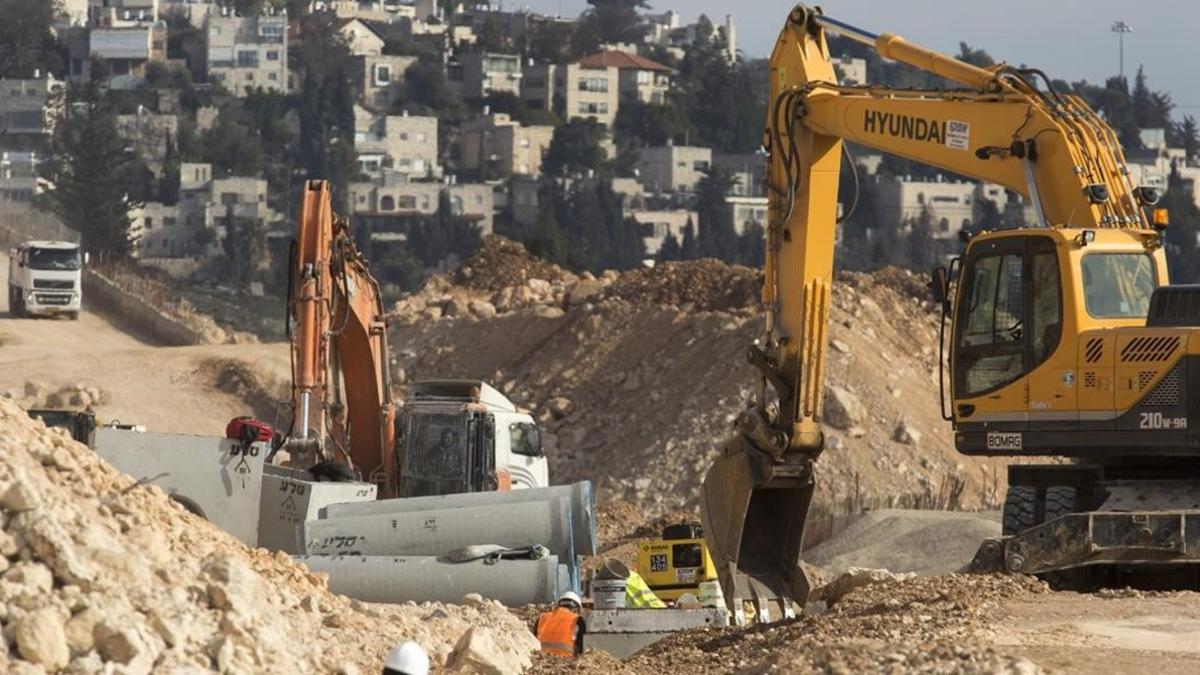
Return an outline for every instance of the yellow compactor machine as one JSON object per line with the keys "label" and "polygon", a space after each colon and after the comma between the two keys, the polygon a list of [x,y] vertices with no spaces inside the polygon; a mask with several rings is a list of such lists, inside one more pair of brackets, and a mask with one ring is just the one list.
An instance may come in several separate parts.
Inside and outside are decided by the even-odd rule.
{"label": "yellow compactor machine", "polygon": [[[813,492],[813,466],[825,447],[821,409],[840,182],[847,141],[1002,186],[1025,197],[1037,217],[1033,226],[973,235],[949,268],[934,269],[933,296],[943,307],[944,417],[954,425],[956,449],[967,455],[1064,456],[1071,462],[1011,466],[1002,539],[985,542],[975,560],[977,568],[1072,576],[1090,583],[1129,573],[1170,572],[1174,584],[1195,579],[1200,549],[1200,287],[1169,286],[1164,244],[1165,214],[1154,209],[1156,189],[1134,186],[1121,148],[1111,127],[1080,98],[1058,91],[1042,71],[1001,64],[983,69],[888,34],[873,35],[802,5],[792,10],[774,48],[770,66],[770,102],[764,142],[768,155],[769,220],[763,294],[766,332],[747,352],[760,377],[756,398],[736,424],[740,435],[726,447],[704,480],[702,505],[705,533],[729,606],[741,620],[749,606],[760,621],[792,616],[808,596],[809,584],[799,563],[804,523]],[[838,85],[826,37],[829,31],[870,46],[882,56],[934,73],[947,82],[945,89],[914,90]]]}

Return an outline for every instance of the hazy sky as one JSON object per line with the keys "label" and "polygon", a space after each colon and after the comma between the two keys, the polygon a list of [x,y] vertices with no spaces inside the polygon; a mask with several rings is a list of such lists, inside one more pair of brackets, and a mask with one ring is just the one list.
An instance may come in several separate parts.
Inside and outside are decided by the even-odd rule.
{"label": "hazy sky", "polygon": [[[893,32],[924,46],[957,54],[959,40],[987,50],[995,59],[1039,67],[1054,77],[1071,81],[1083,78],[1099,84],[1118,71],[1118,38],[1109,31],[1115,19],[1125,20],[1135,31],[1125,36],[1125,68],[1130,79],[1140,63],[1145,66],[1151,88],[1169,91],[1178,105],[1177,114],[1200,115],[1200,0],[1146,0],[1142,2],[1107,0],[828,0],[820,3],[828,15],[874,33]],[[687,22],[704,12],[718,24],[727,13],[732,14],[738,30],[738,47],[752,57],[767,55],[794,0],[648,0],[654,12],[676,9]],[[538,12],[576,16],[586,5],[585,0],[503,0],[505,9],[527,6]]]}

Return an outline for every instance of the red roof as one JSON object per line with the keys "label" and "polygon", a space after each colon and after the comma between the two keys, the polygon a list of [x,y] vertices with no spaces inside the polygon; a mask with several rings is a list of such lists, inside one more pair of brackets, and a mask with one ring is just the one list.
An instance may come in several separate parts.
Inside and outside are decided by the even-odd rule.
{"label": "red roof", "polygon": [[669,67],[638,55],[616,50],[609,50],[583,57],[579,62],[582,67],[598,68],[615,67],[622,70],[637,70],[667,72],[672,72]]}

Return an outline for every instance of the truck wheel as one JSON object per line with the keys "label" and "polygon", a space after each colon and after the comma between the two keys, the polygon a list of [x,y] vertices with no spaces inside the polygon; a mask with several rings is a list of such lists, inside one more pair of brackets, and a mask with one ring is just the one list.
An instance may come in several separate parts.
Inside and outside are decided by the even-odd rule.
{"label": "truck wheel", "polygon": [[1029,486],[1010,486],[1007,492],[1003,512],[1002,533],[1007,536],[1016,534],[1037,525],[1037,491],[1035,487]]}
{"label": "truck wheel", "polygon": [[74,312],[69,312],[68,316],[69,320],[74,321],[78,321],[79,319],[79,312],[77,311],[72,311]]}
{"label": "truck wheel", "polygon": [[1046,489],[1043,522],[1048,522],[1067,514],[1077,512],[1077,492],[1074,486],[1053,486]]}

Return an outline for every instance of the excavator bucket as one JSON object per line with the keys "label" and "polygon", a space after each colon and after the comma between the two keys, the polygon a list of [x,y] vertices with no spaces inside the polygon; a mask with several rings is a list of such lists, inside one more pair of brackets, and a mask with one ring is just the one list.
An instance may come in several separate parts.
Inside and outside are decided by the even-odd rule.
{"label": "excavator bucket", "polygon": [[805,606],[811,585],[799,562],[805,523],[814,488],[811,460],[781,464],[740,438],[730,442],[708,472],[702,486],[701,505],[706,541],[717,571],[727,605],[739,625],[747,622],[747,609],[756,622],[763,623],[794,617]]}

